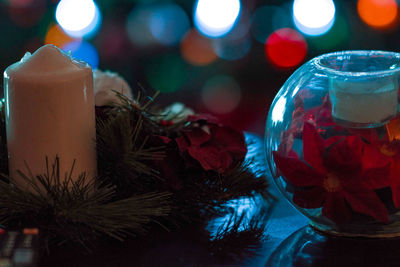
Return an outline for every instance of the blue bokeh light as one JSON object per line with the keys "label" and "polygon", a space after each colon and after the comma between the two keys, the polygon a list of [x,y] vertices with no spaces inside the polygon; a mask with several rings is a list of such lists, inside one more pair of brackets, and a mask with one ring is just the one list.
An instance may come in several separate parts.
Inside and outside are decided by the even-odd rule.
{"label": "blue bokeh light", "polygon": [[197,29],[203,34],[209,37],[219,37],[223,36],[233,29],[235,24],[240,13],[241,7],[240,0],[198,0],[195,6],[194,18],[194,22]]}
{"label": "blue bokeh light", "polygon": [[307,35],[316,36],[324,34],[329,31],[334,23],[335,19],[335,6],[333,0],[295,0],[293,4],[293,20],[298,30]]}
{"label": "blue bokeh light", "polygon": [[97,51],[95,47],[89,43],[85,41],[75,41],[69,43],[62,47],[63,50],[67,52],[71,52],[73,58],[75,58],[86,62],[94,69],[98,68],[99,62],[99,56]]}
{"label": "blue bokeh light", "polygon": [[225,38],[221,38],[213,40],[212,44],[214,52],[221,58],[223,59],[232,61],[237,60],[244,57],[250,50],[252,45],[251,38],[250,39],[248,35],[243,38],[238,40],[230,40]]}
{"label": "blue bokeh light", "polygon": [[137,5],[129,14],[126,23],[126,30],[130,41],[134,44],[138,46],[143,46],[141,47],[148,46],[154,44],[156,40],[153,35],[150,28],[150,24],[154,8],[154,5],[148,5],[142,4],[144,5]]}
{"label": "blue bokeh light", "polygon": [[287,8],[276,6],[268,5],[264,5],[255,10],[252,16],[251,23],[251,32],[255,39],[259,42],[265,44],[268,37],[271,34],[275,31],[281,28],[288,28],[292,27],[292,24],[290,12],[285,9]]}
{"label": "blue bokeh light", "polygon": [[101,13],[98,7],[94,1],[90,0],[61,0],[57,6],[56,13],[56,19],[58,23],[68,35],[79,38],[80,37],[91,37],[97,32],[100,27],[101,23]]}
{"label": "blue bokeh light", "polygon": [[178,43],[190,28],[190,24],[188,16],[184,10],[180,6],[170,3],[172,4],[161,5],[153,10],[150,20],[150,30],[153,36],[156,40],[162,44],[167,45],[173,45]]}

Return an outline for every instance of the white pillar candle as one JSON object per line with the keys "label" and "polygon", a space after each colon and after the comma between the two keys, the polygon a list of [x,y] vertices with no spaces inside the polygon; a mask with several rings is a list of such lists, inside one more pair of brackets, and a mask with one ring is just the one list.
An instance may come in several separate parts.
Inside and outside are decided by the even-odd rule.
{"label": "white pillar candle", "polygon": [[44,174],[46,172],[45,157],[49,158],[49,163],[53,163],[56,156],[60,157],[60,175],[63,180],[65,173],[69,172],[74,160],[76,160],[73,175],[76,179],[81,172],[86,172],[90,180],[94,177],[97,169],[95,143],[95,121],[92,68],[86,63],[75,60],[53,45],[46,45],[37,50],[34,54],[25,56],[22,60],[8,67],[4,73],[4,87],[6,102],[6,125],[10,175],[15,179],[17,184],[27,187],[26,182],[17,173],[17,169],[27,173],[25,161],[34,175]]}
{"label": "white pillar candle", "polygon": [[397,76],[389,77],[376,77],[375,79],[361,80],[345,80],[337,78],[331,78],[330,83],[329,95],[332,103],[332,113],[334,118],[338,121],[350,125],[371,127],[382,124],[388,121],[392,118],[396,116],[398,109],[398,87]]}

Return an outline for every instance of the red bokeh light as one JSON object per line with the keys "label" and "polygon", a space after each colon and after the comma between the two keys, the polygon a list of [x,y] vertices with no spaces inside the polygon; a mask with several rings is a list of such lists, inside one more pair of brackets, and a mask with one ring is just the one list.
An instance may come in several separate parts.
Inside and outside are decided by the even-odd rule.
{"label": "red bokeh light", "polygon": [[293,67],[301,63],[304,59],[307,53],[307,44],[304,38],[300,33],[293,29],[289,28],[281,28],[272,33],[267,39],[265,47],[265,50],[267,58],[272,64],[278,67],[284,68],[288,68]]}
{"label": "red bokeh light", "polygon": [[21,27],[28,28],[36,26],[42,18],[46,11],[46,0],[34,0],[36,1],[28,0],[14,0],[10,2],[9,11],[9,15],[11,20],[17,25]]}

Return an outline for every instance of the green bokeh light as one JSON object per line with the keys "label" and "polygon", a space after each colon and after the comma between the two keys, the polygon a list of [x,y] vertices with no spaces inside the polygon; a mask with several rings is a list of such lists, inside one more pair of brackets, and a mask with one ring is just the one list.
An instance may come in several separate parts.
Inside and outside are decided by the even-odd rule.
{"label": "green bokeh light", "polygon": [[319,36],[312,37],[308,37],[307,40],[310,46],[315,49],[320,50],[331,50],[336,48],[345,46],[349,40],[350,35],[350,31],[349,26],[345,18],[341,16],[337,16],[334,24],[330,30],[326,34]]}
{"label": "green bokeh light", "polygon": [[165,93],[178,91],[177,90],[181,87],[185,81],[187,76],[186,74],[187,66],[183,59],[179,55],[173,54],[161,55],[163,56],[156,57],[147,63],[145,70],[147,79],[150,85],[155,89]]}

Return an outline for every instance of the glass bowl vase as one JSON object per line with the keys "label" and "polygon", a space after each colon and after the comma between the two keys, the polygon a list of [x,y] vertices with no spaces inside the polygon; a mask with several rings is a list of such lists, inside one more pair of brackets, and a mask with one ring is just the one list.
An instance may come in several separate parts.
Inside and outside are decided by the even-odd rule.
{"label": "glass bowl vase", "polygon": [[400,54],[380,51],[345,51],[321,55],[304,64],[288,79],[276,96],[270,108],[266,126],[265,144],[268,164],[277,186],[283,194],[296,208],[310,219],[310,225],[317,230],[336,235],[374,237],[391,237],[400,236],[400,130],[399,95]]}

